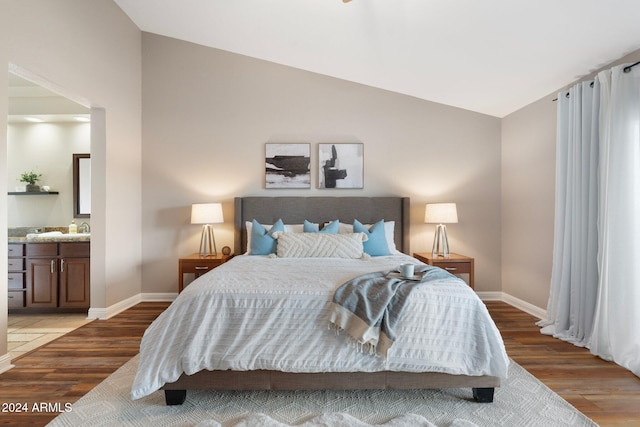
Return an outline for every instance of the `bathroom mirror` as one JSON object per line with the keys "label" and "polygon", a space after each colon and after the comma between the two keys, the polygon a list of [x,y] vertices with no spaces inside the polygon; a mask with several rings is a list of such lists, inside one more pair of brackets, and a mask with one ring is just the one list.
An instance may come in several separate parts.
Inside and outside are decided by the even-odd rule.
{"label": "bathroom mirror", "polygon": [[74,215],[75,218],[89,218],[91,211],[91,165],[90,154],[73,154],[73,193]]}

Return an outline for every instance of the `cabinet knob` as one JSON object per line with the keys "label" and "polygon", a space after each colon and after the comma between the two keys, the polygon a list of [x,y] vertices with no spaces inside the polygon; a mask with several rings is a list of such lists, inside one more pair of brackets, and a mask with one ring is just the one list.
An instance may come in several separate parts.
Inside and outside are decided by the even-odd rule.
{"label": "cabinet knob", "polygon": [[64,259],[61,259],[60,264],[60,271],[63,272],[64,272],[64,261],[65,263]]}
{"label": "cabinet knob", "polygon": [[207,270],[210,268],[206,266],[196,266],[195,269],[198,270]]}
{"label": "cabinet knob", "polygon": [[455,267],[445,267],[445,270],[448,271],[455,271],[458,269]]}
{"label": "cabinet knob", "polygon": [[55,260],[51,260],[50,265],[50,271],[52,274],[55,273]]}

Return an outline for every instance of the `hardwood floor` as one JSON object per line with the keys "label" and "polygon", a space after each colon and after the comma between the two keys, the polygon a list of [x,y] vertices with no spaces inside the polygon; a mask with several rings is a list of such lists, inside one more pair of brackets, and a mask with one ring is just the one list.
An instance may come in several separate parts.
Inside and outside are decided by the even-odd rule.
{"label": "hardwood floor", "polygon": [[10,412],[0,412],[0,425],[25,426],[43,426],[58,415],[58,412],[34,411],[34,403],[38,409],[42,403],[51,403],[56,411],[56,403],[64,411],[65,404],[74,402],[88,392],[126,362],[138,353],[141,338],[148,325],[167,307],[169,303],[142,303],[108,320],[102,321],[96,320],[40,348],[13,361],[14,368],[0,375],[0,404],[26,404],[27,412],[17,413],[14,409]]}
{"label": "hardwood floor", "polygon": [[629,371],[613,363],[605,361],[593,355],[587,350],[539,333],[539,329],[535,324],[536,318],[501,302],[487,302],[486,304],[503,337],[508,354],[512,359],[570,403],[601,426],[640,426],[640,379]]}
{"label": "hardwood floor", "polygon": [[[43,426],[58,415],[55,410],[64,410],[65,404],[74,402],[89,391],[137,353],[143,332],[153,319],[167,307],[167,303],[142,303],[106,321],[94,321],[14,361],[16,367],[0,376],[0,404],[26,404],[28,412],[0,412],[0,425],[27,426]],[[513,359],[601,426],[640,426],[640,379],[621,367],[594,357],[586,350],[540,334],[533,317],[501,302],[487,302],[487,306],[502,334],[509,354]],[[34,411],[34,403],[38,409],[42,403],[51,403],[41,412]]]}

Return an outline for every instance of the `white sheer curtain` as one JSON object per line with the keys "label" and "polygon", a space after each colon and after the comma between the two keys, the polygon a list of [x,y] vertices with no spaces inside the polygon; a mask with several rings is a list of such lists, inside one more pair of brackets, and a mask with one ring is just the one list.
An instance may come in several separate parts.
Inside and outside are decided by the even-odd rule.
{"label": "white sheer curtain", "polygon": [[592,85],[587,82],[581,83],[558,95],[558,118],[556,160],[556,180],[554,245],[551,290],[547,312],[547,320],[539,323],[543,327],[542,332],[581,346],[586,345],[591,333],[598,286],[597,253],[598,174],[599,85],[597,81]]}
{"label": "white sheer curtain", "polygon": [[612,360],[640,376],[640,76],[638,66],[626,74],[622,65],[597,76],[602,84],[602,97],[600,143],[601,158],[600,163],[600,218],[598,266],[600,271],[599,290],[590,347],[592,353],[608,360]]}
{"label": "white sheer curtain", "polygon": [[593,84],[581,83],[559,95],[556,172],[556,204],[553,264],[551,287],[546,320],[540,322],[542,332],[590,349],[592,353],[623,366],[640,376],[640,260],[640,66],[625,74],[623,65],[599,74]]}

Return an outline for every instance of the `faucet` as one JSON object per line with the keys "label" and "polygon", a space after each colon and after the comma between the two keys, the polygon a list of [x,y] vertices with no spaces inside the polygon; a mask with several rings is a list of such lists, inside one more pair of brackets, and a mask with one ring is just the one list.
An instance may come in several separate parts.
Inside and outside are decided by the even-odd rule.
{"label": "faucet", "polygon": [[83,233],[90,233],[90,225],[86,222],[82,222],[79,226],[78,228],[83,231],[81,232]]}

